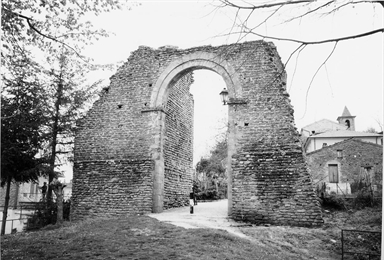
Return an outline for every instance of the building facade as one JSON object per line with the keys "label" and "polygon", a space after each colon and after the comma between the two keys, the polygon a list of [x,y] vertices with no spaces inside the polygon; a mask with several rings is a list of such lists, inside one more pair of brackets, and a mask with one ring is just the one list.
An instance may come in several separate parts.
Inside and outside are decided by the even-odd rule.
{"label": "building facade", "polygon": [[326,193],[333,193],[343,195],[354,194],[357,190],[357,184],[362,182],[370,186],[373,191],[380,194],[382,189],[383,147],[380,145],[354,138],[350,138],[308,153],[307,154],[307,161],[314,183],[319,191],[322,187],[326,187]]}
{"label": "building facade", "polygon": [[[10,195],[9,208],[17,208],[20,202],[39,202],[42,198],[42,193],[40,187],[43,187],[44,182],[48,182],[47,177],[39,177],[37,182],[21,183],[12,183],[10,189]],[[4,206],[6,191],[6,186],[0,188],[0,206]]]}
{"label": "building facade", "polygon": [[302,128],[301,132],[302,140],[304,148],[305,153],[309,153],[323,148],[323,147],[332,145],[339,142],[352,138],[358,139],[363,141],[381,145],[383,145],[383,133],[373,133],[361,132],[355,131],[355,117],[357,116],[352,116],[347,107],[345,107],[341,116],[338,117],[336,122],[326,119],[321,120],[306,126]]}

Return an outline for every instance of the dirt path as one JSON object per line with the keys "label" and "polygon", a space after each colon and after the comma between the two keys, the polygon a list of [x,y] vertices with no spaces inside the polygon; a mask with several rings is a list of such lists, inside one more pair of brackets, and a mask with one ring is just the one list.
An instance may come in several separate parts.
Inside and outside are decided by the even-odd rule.
{"label": "dirt path", "polygon": [[247,239],[259,247],[268,248],[272,248],[277,254],[285,256],[285,259],[316,259],[320,260],[337,259],[341,257],[332,248],[336,247],[335,233],[321,229],[312,229],[296,227],[272,226],[268,227],[242,224],[234,221],[228,218],[228,200],[222,200],[214,202],[208,202],[200,203],[194,207],[194,213],[190,215],[190,208],[186,207],[167,210],[161,213],[155,214],[149,214],[149,216],[163,222],[186,228],[209,228],[225,230],[230,233],[239,237]]}
{"label": "dirt path", "polygon": [[170,223],[174,225],[186,228],[207,228],[220,229],[225,230],[230,233],[243,238],[250,238],[243,233],[238,228],[239,224],[228,218],[228,200],[219,200],[221,201],[209,202],[199,202],[198,205],[194,206],[194,213],[190,215],[190,207],[175,208],[173,209],[167,210],[161,213],[153,214],[147,215],[160,221]]}

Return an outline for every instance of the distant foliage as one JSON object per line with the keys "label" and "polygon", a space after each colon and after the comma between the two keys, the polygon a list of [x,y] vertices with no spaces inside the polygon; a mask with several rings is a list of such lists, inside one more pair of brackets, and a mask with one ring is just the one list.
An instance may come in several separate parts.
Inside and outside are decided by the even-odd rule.
{"label": "distant foliage", "polygon": [[218,193],[214,187],[197,193],[196,198],[198,200],[216,200],[220,199],[220,197]]}
{"label": "distant foliage", "polygon": [[226,172],[225,163],[227,156],[227,142],[226,138],[217,143],[210,153],[210,156],[207,158],[201,158],[199,162],[197,163],[196,168],[197,179],[194,183],[195,186],[194,191],[196,195],[198,200],[214,200],[226,198],[227,194],[227,179]]}
{"label": "distant foliage", "polygon": [[371,127],[367,128],[368,129],[364,132],[369,133],[377,133],[376,129],[372,127]]}

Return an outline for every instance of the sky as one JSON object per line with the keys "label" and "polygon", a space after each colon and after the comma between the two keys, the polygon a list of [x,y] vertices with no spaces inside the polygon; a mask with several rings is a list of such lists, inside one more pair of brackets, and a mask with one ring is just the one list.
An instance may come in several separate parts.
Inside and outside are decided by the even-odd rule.
{"label": "sky", "polygon": [[[371,36],[338,43],[336,48],[328,60],[325,66],[321,66],[334,47],[332,43],[328,44],[308,46],[298,55],[293,55],[286,67],[288,78],[287,90],[295,111],[294,118],[298,129],[323,118],[335,121],[346,105],[352,115],[356,116],[356,131],[364,131],[370,126],[380,131],[379,123],[383,124],[383,80],[384,62],[383,58],[384,42],[383,33]],[[224,8],[215,9],[215,1],[144,1],[130,9],[101,15],[93,19],[93,24],[113,32],[109,38],[103,39],[88,48],[84,53],[94,59],[97,64],[116,64],[126,61],[130,54],[142,45],[157,48],[167,45],[177,46],[182,49],[205,45],[217,46],[237,42],[238,34],[226,35],[234,24],[235,10]],[[301,18],[286,24],[287,17],[295,13],[297,9],[288,8],[277,14],[276,18],[257,28],[257,32],[271,36],[285,37],[311,41],[360,33],[384,27],[383,8],[369,4],[360,4],[347,7],[333,14],[313,16],[307,19]],[[225,86],[224,80],[213,72],[203,70],[194,72],[196,85],[191,90],[195,98],[195,156],[199,157],[207,154],[225,121],[227,109],[220,102],[219,93]],[[274,42],[284,64],[298,45],[291,42],[272,40],[266,40]],[[248,26],[255,26],[271,13],[264,12],[252,15],[248,22]],[[259,40],[262,38],[253,35],[249,35],[239,41]],[[114,73],[97,74],[106,80]],[[239,13],[243,20],[247,13]]]}

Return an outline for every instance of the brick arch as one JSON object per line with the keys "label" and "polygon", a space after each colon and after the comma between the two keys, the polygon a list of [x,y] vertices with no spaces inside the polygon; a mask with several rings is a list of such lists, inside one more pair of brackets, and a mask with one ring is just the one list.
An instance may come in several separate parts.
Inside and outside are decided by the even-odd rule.
{"label": "brick arch", "polygon": [[[206,69],[215,72],[221,76],[226,84],[229,93],[229,97],[234,98],[241,98],[242,91],[238,79],[238,75],[233,67],[221,57],[216,54],[204,52],[198,52],[189,54],[175,60],[168,65],[160,75],[157,80],[152,92],[150,106],[153,107],[162,108],[166,106],[169,91],[173,84],[187,73],[199,69]],[[164,192],[164,149],[163,151],[165,132],[165,113],[158,117],[153,130],[156,133],[160,133],[154,140],[151,153],[154,160],[155,165],[153,174],[154,178],[153,185],[153,203],[152,212],[157,213],[162,212],[163,208]],[[235,148],[235,134],[229,134],[228,141],[228,158],[230,158]],[[231,187],[231,183],[229,180],[228,187],[228,211],[230,214],[232,204]],[[228,163],[227,171],[228,179],[230,179],[231,173],[230,163]],[[231,112],[227,121],[232,122]],[[234,133],[234,129],[230,129],[229,133]],[[230,123],[230,126],[235,125]]]}
{"label": "brick arch", "polygon": [[235,86],[240,86],[238,79],[238,76],[235,70],[227,61],[216,54],[204,52],[197,52],[195,53],[189,54],[177,59],[169,64],[165,70],[160,75],[157,80],[151,95],[151,99],[150,103],[152,107],[156,107],[164,105],[164,98],[166,101],[168,87],[174,82],[175,82],[186,72],[198,69],[206,69],[211,70],[221,75],[227,86],[230,97],[239,98],[242,94],[241,88]]}

